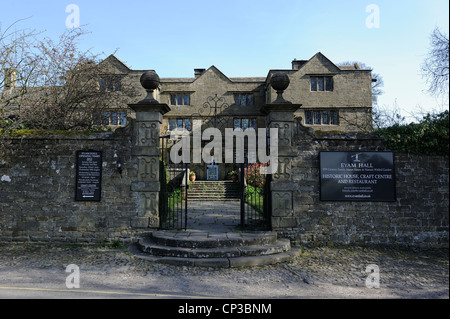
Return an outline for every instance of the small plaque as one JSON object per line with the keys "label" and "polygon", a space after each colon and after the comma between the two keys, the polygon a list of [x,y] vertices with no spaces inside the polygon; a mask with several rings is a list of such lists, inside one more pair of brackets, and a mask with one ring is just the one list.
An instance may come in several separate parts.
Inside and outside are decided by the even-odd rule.
{"label": "small plaque", "polygon": [[218,179],[218,165],[217,165],[212,164],[207,166],[207,180],[212,181],[217,181]]}
{"label": "small plaque", "polygon": [[102,151],[78,151],[77,154],[76,183],[76,190],[75,201],[100,201],[101,195],[102,164]]}

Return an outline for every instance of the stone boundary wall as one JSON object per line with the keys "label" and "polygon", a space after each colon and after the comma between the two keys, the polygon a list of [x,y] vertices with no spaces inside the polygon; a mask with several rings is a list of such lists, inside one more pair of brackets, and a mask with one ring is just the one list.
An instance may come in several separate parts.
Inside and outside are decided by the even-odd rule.
{"label": "stone boundary wall", "polygon": [[[0,157],[0,242],[71,242],[96,243],[108,240],[135,241],[143,231],[155,226],[153,209],[150,215],[140,192],[140,165],[132,136],[137,128],[134,124],[113,133],[106,133],[90,136],[25,137],[12,139],[10,155]],[[292,150],[286,154],[280,167],[284,172],[272,180],[273,190],[272,196],[284,201],[292,201],[292,209],[272,212],[272,227],[281,235],[299,243],[344,244],[376,244],[418,246],[448,247],[449,213],[449,156],[421,156],[395,152],[396,189],[397,197],[396,202],[329,202],[320,200],[319,151],[388,151],[381,140],[373,136],[361,134],[332,134],[317,136],[299,129],[293,139]],[[75,202],[76,150],[94,150],[103,152],[102,197],[100,202]],[[118,159],[123,163],[122,175],[118,171],[117,164]],[[159,181],[148,180],[148,188]]]}
{"label": "stone boundary wall", "polygon": [[[105,133],[89,136],[59,136],[43,137],[35,136],[12,139],[9,154],[0,158],[0,242],[101,242],[105,240],[133,240],[143,225],[142,220],[137,214],[136,194],[131,191],[131,180],[137,176],[137,166],[131,154],[131,135],[129,128],[118,130],[114,133]],[[103,151],[102,189],[100,202],[83,202],[75,200],[76,152],[80,150]],[[122,175],[118,171],[117,164],[118,159],[123,163]]]}
{"label": "stone boundary wall", "polygon": [[344,201],[329,202],[320,200],[319,151],[388,151],[379,138],[366,134],[332,134],[315,137],[311,134],[302,133],[294,140],[296,156],[292,160],[291,175],[296,188],[293,192],[293,213],[282,218],[273,217],[273,227],[282,235],[300,243],[343,244],[383,244],[390,245],[448,247],[449,225],[449,156],[413,155],[394,151],[394,161],[396,177],[396,202],[366,202]]}

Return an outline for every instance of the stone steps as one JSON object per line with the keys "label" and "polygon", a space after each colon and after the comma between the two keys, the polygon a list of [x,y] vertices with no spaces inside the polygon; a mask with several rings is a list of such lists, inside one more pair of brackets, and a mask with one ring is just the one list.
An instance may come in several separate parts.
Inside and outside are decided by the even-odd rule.
{"label": "stone steps", "polygon": [[240,188],[240,184],[235,182],[229,181],[196,181],[190,183],[188,193],[188,200],[208,200],[212,201],[223,200],[239,200],[241,192]]}
{"label": "stone steps", "polygon": [[175,265],[192,266],[215,267],[235,267],[265,265],[288,261],[298,254],[298,249],[291,247],[289,239],[277,239],[277,232],[230,232],[226,233],[184,232],[156,231],[146,235],[138,241],[134,247],[133,253],[139,257],[150,261],[170,264]]}

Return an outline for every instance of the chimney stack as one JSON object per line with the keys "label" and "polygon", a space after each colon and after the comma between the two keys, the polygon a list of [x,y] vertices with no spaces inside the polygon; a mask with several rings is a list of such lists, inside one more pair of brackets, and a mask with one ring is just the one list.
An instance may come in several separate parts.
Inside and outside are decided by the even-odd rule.
{"label": "chimney stack", "polygon": [[201,68],[196,68],[198,69],[194,69],[195,78],[197,78],[203,74],[206,70],[207,69]]}
{"label": "chimney stack", "polygon": [[305,60],[300,60],[294,59],[292,62],[292,70],[298,70],[307,62],[309,61]]}

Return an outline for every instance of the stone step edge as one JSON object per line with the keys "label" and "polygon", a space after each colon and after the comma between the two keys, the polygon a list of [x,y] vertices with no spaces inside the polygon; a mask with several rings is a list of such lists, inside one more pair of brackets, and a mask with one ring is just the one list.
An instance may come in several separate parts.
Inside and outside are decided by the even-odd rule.
{"label": "stone step edge", "polygon": [[193,233],[186,232],[188,233],[177,234],[174,236],[169,232],[167,233],[163,231],[157,231],[153,232],[148,232],[141,237],[145,238],[149,238],[152,242],[164,246],[190,248],[212,248],[237,247],[273,244],[277,242],[277,233],[272,231],[268,231],[263,234],[243,233],[245,234],[238,233],[232,234],[236,236],[230,236],[226,238],[222,236],[215,236],[215,234],[211,234],[209,238],[198,237]]}
{"label": "stone step edge", "polygon": [[151,262],[166,264],[177,266],[202,267],[227,268],[247,267],[251,267],[267,265],[271,265],[279,263],[290,262],[301,253],[301,247],[293,247],[287,252],[277,254],[260,256],[249,256],[230,258],[194,258],[172,257],[161,257],[148,255],[139,250],[136,244],[130,245],[129,251],[136,257]]}
{"label": "stone step edge", "polygon": [[194,258],[234,258],[248,256],[260,256],[276,254],[285,252],[291,249],[290,241],[286,239],[279,239],[275,244],[259,245],[253,245],[238,247],[201,248],[191,248],[167,246],[159,245],[147,239],[140,239],[137,244],[141,251],[150,255],[156,256],[171,257]]}

